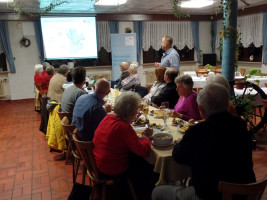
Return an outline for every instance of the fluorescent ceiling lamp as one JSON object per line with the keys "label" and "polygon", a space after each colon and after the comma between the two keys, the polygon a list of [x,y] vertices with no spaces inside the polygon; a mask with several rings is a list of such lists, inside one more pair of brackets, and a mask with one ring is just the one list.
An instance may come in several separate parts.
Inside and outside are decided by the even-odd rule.
{"label": "fluorescent ceiling lamp", "polygon": [[13,0],[0,0],[0,3],[4,3],[13,2]]}
{"label": "fluorescent ceiling lamp", "polygon": [[96,2],[95,5],[102,6],[113,6],[125,4],[127,1],[128,0],[100,0]]}
{"label": "fluorescent ceiling lamp", "polygon": [[213,4],[213,0],[191,0],[189,1],[182,1],[181,3],[181,7],[186,8],[200,8],[208,6]]}

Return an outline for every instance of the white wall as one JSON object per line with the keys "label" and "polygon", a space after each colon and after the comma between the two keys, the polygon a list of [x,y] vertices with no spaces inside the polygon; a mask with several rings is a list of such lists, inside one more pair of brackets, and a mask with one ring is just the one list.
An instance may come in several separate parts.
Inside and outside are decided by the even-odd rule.
{"label": "white wall", "polygon": [[[208,54],[212,53],[211,42],[211,32],[210,34],[211,26],[211,22],[206,21],[202,21],[200,22],[199,23],[199,43],[200,49],[204,54]],[[201,65],[203,62],[203,57],[201,57]]]}
{"label": "white wall", "polygon": [[[15,61],[16,73],[10,74],[8,75],[9,81],[11,100],[22,99],[34,98],[34,65],[40,63],[39,56],[39,52],[36,41],[35,35],[29,35],[31,36],[24,35],[24,36],[31,41],[31,45],[27,48],[20,45],[20,41],[23,37],[23,31],[22,27],[18,28],[18,24],[23,22],[13,21],[8,21],[9,30],[11,47],[13,55]],[[28,28],[33,28],[33,22],[27,22]]]}

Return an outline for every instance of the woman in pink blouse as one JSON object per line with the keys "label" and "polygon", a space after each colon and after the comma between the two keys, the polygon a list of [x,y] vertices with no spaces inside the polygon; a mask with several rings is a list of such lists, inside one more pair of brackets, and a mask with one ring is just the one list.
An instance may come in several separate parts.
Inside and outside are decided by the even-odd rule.
{"label": "woman in pink blouse", "polygon": [[198,105],[196,100],[197,98],[197,94],[193,89],[193,81],[190,75],[184,75],[180,76],[175,79],[175,82],[177,86],[177,91],[180,97],[174,109],[175,110],[171,112],[170,116],[175,117],[181,118],[182,119],[188,121],[189,119],[200,120],[201,118],[198,108]]}

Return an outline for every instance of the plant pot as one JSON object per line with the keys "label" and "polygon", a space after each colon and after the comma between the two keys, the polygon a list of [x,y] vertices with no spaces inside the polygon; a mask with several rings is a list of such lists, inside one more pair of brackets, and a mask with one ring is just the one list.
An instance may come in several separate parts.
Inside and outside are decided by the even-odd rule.
{"label": "plant pot", "polygon": [[236,89],[243,89],[245,87],[246,83],[246,82],[239,81],[235,81]]}
{"label": "plant pot", "polygon": [[243,78],[241,79],[235,79],[236,90],[237,89],[243,89],[245,87],[246,83],[245,79]]}

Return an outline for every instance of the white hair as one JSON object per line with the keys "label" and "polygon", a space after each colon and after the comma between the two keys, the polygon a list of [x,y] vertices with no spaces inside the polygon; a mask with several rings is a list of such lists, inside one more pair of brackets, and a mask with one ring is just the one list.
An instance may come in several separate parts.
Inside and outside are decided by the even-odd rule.
{"label": "white hair", "polygon": [[39,64],[36,64],[34,68],[35,73],[38,74],[42,72],[43,70],[43,65]]}
{"label": "white hair", "polygon": [[210,116],[214,114],[228,111],[229,103],[229,92],[226,88],[226,87],[220,84],[216,83],[206,85],[202,90],[199,91],[197,98],[197,103],[201,106],[202,106],[208,116]]}
{"label": "white hair", "polygon": [[222,85],[226,87],[228,91],[230,90],[230,86],[228,81],[222,76],[218,74],[214,75],[208,77],[206,83],[207,81],[207,84],[217,83]]}
{"label": "white hair", "polygon": [[136,93],[131,91],[127,91],[120,94],[115,100],[114,108],[114,112],[122,119],[126,121],[130,120],[134,116],[135,116],[141,100],[141,97]]}
{"label": "white hair", "polygon": [[138,66],[137,64],[130,64],[129,69],[130,71],[131,69],[133,73],[136,74],[137,74],[137,70]]}

